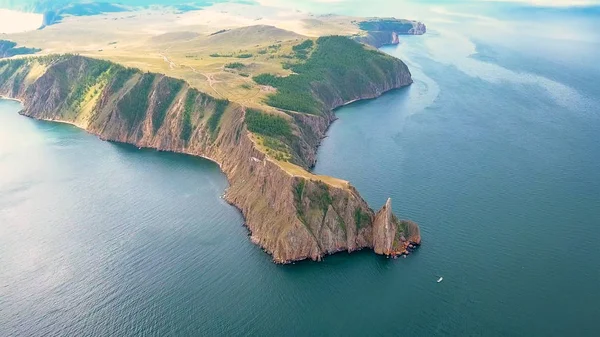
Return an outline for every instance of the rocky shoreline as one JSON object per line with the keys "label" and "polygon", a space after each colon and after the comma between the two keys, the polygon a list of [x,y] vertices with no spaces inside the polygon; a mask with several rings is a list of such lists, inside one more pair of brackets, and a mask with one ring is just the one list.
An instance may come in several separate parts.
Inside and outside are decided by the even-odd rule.
{"label": "rocky shoreline", "polygon": [[427,29],[425,24],[417,21],[412,21],[392,19],[373,19],[373,20],[362,22],[364,34],[353,37],[354,40],[358,42],[370,45],[376,48],[380,48],[387,45],[396,45],[400,43],[400,35],[422,35],[426,33]]}
{"label": "rocky shoreline", "polygon": [[[245,107],[229,102],[222,112],[222,116],[216,132],[207,127],[207,117],[193,119],[191,137],[188,141],[180,137],[184,129],[185,99],[192,89],[185,83],[174,97],[168,90],[177,80],[158,74],[133,73],[119,89],[111,84],[102,87],[87,105],[92,107],[84,112],[67,107],[72,88],[88,76],[88,69],[96,68],[99,61],[79,56],[70,56],[48,65],[44,74],[26,84],[18,78],[26,78],[33,66],[25,61],[4,83],[0,83],[0,93],[20,100],[25,103],[21,114],[32,118],[64,122],[74,125],[99,136],[103,140],[127,143],[140,147],[187,154],[207,158],[217,163],[228,178],[230,185],[224,197],[243,214],[252,242],[260,246],[273,257],[274,262],[283,264],[305,259],[320,260],[325,256],[342,251],[352,252],[366,248],[373,249],[376,253],[392,257],[409,254],[412,249],[421,243],[420,231],[415,223],[399,219],[391,212],[391,200],[376,214],[349,183],[333,178],[322,179],[298,167],[290,171],[258,149],[245,123]],[[316,151],[334,117],[333,109],[357,100],[376,98],[388,91],[413,83],[408,68],[398,60],[397,70],[386,81],[365,87],[360,95],[349,99],[333,96],[326,102],[328,112],[321,116],[298,114],[292,118],[305,121],[298,125],[301,136],[307,146],[304,150],[307,166],[312,167],[316,159]],[[152,79],[145,110],[132,119],[126,115],[127,103],[149,75]],[[218,103],[214,98],[201,93],[195,104],[204,111],[203,116],[217,114]],[[167,100],[167,95],[173,96],[172,102],[164,113],[164,120],[160,126],[156,125],[161,102]],[[4,76],[0,64],[0,76]]]}

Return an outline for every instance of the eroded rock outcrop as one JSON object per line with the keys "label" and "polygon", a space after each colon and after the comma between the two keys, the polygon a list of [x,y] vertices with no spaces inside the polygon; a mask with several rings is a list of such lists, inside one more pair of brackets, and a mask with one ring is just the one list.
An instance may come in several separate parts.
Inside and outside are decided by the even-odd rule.
{"label": "eroded rock outcrop", "polygon": [[418,227],[415,223],[405,220],[399,220],[392,212],[391,198],[386,203],[379,212],[378,211],[373,222],[373,248],[376,254],[391,256],[395,256],[408,253],[413,247],[421,243],[420,231]]}

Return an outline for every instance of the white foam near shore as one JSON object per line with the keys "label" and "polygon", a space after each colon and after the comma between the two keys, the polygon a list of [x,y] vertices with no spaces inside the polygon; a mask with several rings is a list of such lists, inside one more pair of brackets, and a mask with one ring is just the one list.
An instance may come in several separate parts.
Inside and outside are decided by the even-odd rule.
{"label": "white foam near shore", "polygon": [[43,15],[36,13],[28,13],[16,11],[5,9],[0,9],[0,34],[4,33],[7,34],[16,33],[34,30],[38,29],[42,25],[43,21]]}
{"label": "white foam near shore", "polygon": [[0,100],[5,100],[14,101],[22,104],[24,103],[20,100],[15,98],[8,97],[1,95],[0,96]]}

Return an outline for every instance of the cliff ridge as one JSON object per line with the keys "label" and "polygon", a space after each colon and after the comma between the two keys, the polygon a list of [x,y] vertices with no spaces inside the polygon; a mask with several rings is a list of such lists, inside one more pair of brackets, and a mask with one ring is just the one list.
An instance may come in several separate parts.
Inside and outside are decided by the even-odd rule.
{"label": "cliff ridge", "polygon": [[[274,262],[285,263],[305,259],[321,260],[325,255],[341,251],[349,252],[372,247],[377,253],[392,256],[406,253],[421,241],[417,224],[399,220],[391,213],[391,201],[376,214],[349,183],[335,178],[315,175],[306,170],[314,165],[316,150],[329,125],[334,119],[332,109],[354,100],[377,97],[385,92],[411,83],[410,74],[403,62],[390,60],[386,55],[373,54],[371,62],[377,78],[364,77],[364,73],[348,72],[343,69],[326,75],[324,80],[308,82],[314,96],[314,105],[322,107],[316,115],[296,111],[278,112],[259,111],[230,101],[215,98],[197,90],[184,81],[159,74],[146,73],[109,62],[75,55],[49,56],[0,62],[0,94],[22,100],[26,104],[22,114],[36,119],[68,122],[99,136],[103,140],[122,142],[144,147],[205,157],[218,163],[230,182],[225,198],[242,212],[253,241],[273,256]],[[338,76],[362,79],[363,86],[342,88],[336,86]],[[382,72],[377,64],[393,66],[389,74]]]}
{"label": "cliff ridge", "polygon": [[391,18],[387,19],[381,18],[374,18],[369,20],[361,21],[356,25],[364,32],[354,37],[356,41],[370,45],[377,48],[387,45],[393,45],[400,43],[399,35],[422,35],[426,33],[427,29],[424,23],[416,21]]}

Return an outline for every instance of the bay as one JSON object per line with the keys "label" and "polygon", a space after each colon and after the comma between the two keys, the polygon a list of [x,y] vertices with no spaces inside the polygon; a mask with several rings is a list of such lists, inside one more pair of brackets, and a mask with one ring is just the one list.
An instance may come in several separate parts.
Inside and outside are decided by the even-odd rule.
{"label": "bay", "polygon": [[[206,160],[104,142],[72,126],[31,120],[17,114],[19,103],[0,100],[0,336],[279,335],[556,336],[568,335],[595,336],[600,326],[600,253],[600,148],[597,137],[600,127],[598,75],[598,30],[588,29],[575,37],[545,28],[558,16],[572,27],[593,27],[598,22],[582,13],[551,13],[538,16],[536,21],[522,19],[510,8],[495,12],[486,6],[477,17],[463,7],[444,7],[430,11],[417,6],[411,11],[428,19],[428,35],[402,38],[401,45],[382,49],[407,61],[416,83],[373,100],[341,108],[320,150],[315,172],[350,180],[375,209],[392,196],[394,212],[421,224],[424,245],[407,259],[389,260],[367,252],[329,256],[321,263],[305,262],[287,266],[273,265],[269,256],[249,242],[240,213],[220,198],[228,184],[217,165]],[[383,4],[379,7],[355,4],[335,9],[350,14],[402,14],[400,9]]]}

